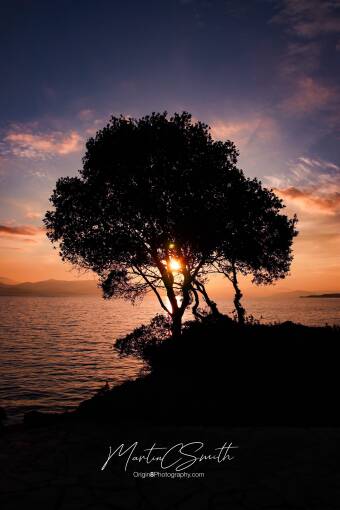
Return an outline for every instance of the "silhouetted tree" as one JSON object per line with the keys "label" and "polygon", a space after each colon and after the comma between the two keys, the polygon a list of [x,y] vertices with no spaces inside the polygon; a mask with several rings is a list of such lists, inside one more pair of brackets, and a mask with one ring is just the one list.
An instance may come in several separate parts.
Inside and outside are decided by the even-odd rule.
{"label": "silhouetted tree", "polygon": [[285,204],[270,190],[262,187],[261,182],[256,179],[246,179],[235,194],[238,204],[227,204],[237,211],[237,215],[229,216],[230,222],[226,224],[225,234],[221,236],[222,241],[214,265],[215,269],[226,276],[233,286],[235,294],[234,299],[235,310],[240,323],[244,323],[245,315],[245,310],[241,303],[242,293],[239,286],[238,275],[252,275],[252,282],[256,284],[271,284],[276,280],[284,278],[288,274],[292,259],[292,242],[297,233],[295,228],[297,220],[296,216],[290,219],[285,215],[280,213]]}
{"label": "silhouetted tree", "polygon": [[295,218],[290,220],[279,212],[283,204],[273,192],[262,187],[256,179],[246,179],[242,171],[236,167],[238,152],[232,142],[212,141],[208,126],[200,122],[193,123],[191,115],[185,112],[168,117],[166,112],[153,114],[138,119],[115,117],[87,143],[80,176],[59,179],[51,198],[54,210],[47,212],[44,219],[49,239],[54,243],[59,243],[60,254],[63,260],[98,274],[105,298],[122,297],[133,302],[152,290],[164,311],[171,317],[173,335],[180,334],[183,314],[190,304],[196,317],[200,316],[198,296],[202,296],[214,316],[219,314],[216,304],[209,298],[205,285],[210,271],[222,272],[232,283],[235,290],[235,307],[241,323],[244,319],[244,310],[240,302],[241,296],[236,273],[252,274],[254,283],[269,283],[286,275],[291,261],[291,246],[295,231]]}
{"label": "silhouetted tree", "polygon": [[171,317],[173,334],[180,334],[183,315],[188,305],[198,298],[197,292],[202,292],[199,282],[213,261],[227,229],[221,211],[231,213],[224,205],[245,180],[242,172],[236,168],[238,152],[232,142],[212,141],[208,126],[199,122],[193,123],[191,115],[185,112],[168,118],[166,112],[137,119],[112,117],[109,124],[87,141],[83,167],[78,176],[59,179],[51,198],[54,209],[46,213],[44,222],[47,228],[47,235],[52,242],[58,243],[62,259],[82,268],[91,270],[98,274],[105,298],[120,297],[133,301],[143,297],[150,289],[154,292],[162,308]]}

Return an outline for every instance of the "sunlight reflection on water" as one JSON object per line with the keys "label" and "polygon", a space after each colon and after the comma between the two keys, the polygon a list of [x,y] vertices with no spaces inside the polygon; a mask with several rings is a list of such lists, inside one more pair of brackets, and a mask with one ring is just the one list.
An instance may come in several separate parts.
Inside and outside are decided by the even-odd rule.
{"label": "sunlight reflection on water", "polygon": [[[142,364],[133,359],[120,359],[112,348],[114,339],[130,331],[135,327],[146,322],[159,311],[157,303],[151,300],[146,300],[140,305],[134,306],[122,301],[105,301],[99,297],[89,297],[46,298],[34,297],[0,297],[0,349],[1,377],[0,396],[1,404],[7,411],[12,420],[17,420],[26,412],[33,409],[58,411],[74,407],[81,401],[89,397],[107,381],[112,385],[116,385],[129,378],[137,377]],[[289,320],[315,325],[340,324],[340,299],[306,299],[292,298],[287,300],[250,299],[246,301],[247,312],[258,318],[263,317],[263,322],[269,322]],[[221,310],[231,312],[233,307],[230,301],[219,302]]]}

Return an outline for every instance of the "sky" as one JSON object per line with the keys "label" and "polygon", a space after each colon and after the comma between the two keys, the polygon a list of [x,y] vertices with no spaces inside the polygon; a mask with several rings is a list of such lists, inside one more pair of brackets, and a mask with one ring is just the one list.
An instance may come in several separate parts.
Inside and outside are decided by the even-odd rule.
{"label": "sky", "polygon": [[[90,0],[61,0],[57,2],[33,0],[2,0],[0,10],[0,58],[2,70],[0,85],[0,176],[1,196],[0,219],[0,275],[19,281],[36,281],[50,278],[75,279],[79,274],[61,262],[42,230],[42,218],[49,205],[49,198],[58,177],[76,174],[81,165],[86,140],[107,123],[111,115],[122,114],[137,117],[155,111],[189,111],[196,118],[210,124],[213,138],[234,141],[240,151],[239,165],[247,176],[260,178],[263,184],[274,189],[285,202],[287,214],[297,213],[299,235],[294,243],[294,259],[290,276],[276,286],[275,290],[340,290],[340,0],[142,0]],[[216,289],[222,288],[222,283],[215,283]]]}

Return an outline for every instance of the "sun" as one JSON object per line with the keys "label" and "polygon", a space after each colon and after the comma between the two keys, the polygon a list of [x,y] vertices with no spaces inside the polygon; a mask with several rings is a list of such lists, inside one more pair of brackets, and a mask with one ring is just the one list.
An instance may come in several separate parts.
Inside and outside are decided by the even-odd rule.
{"label": "sun", "polygon": [[181,264],[177,259],[171,258],[170,261],[169,266],[172,272],[173,271],[179,271],[181,268]]}

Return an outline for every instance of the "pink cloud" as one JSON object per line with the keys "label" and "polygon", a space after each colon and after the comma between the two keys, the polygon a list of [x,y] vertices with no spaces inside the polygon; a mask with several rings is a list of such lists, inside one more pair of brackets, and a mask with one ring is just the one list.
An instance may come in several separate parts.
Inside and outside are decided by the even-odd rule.
{"label": "pink cloud", "polygon": [[[313,84],[312,80],[304,77],[309,73],[313,72],[319,68],[322,61],[325,43],[334,45],[334,49],[338,49],[340,29],[340,0],[278,0],[275,1],[277,12],[270,22],[284,25],[288,44],[287,49],[280,60],[280,71],[283,76],[294,78],[297,84],[298,90],[291,100],[287,100],[287,108],[291,107],[289,111],[297,109],[299,113],[307,112],[318,108],[326,103],[332,91],[320,85]],[[307,98],[303,99],[306,92]]]}
{"label": "pink cloud", "polygon": [[287,50],[285,55],[283,55],[280,65],[280,72],[285,77],[294,77],[304,75],[302,74],[312,72],[319,67],[321,52],[321,45],[319,41],[309,40],[308,41],[302,40],[294,41],[288,44]]}
{"label": "pink cloud", "polygon": [[340,6],[339,0],[282,0],[280,3],[280,10],[272,20],[273,22],[287,25],[288,30],[297,36],[308,39],[320,36],[324,34],[335,34],[340,32],[340,18],[338,10]]}
{"label": "pink cloud", "polygon": [[79,110],[78,116],[80,120],[85,121],[91,120],[93,118],[94,114],[93,110],[89,109],[84,109],[80,111]]}
{"label": "pink cloud", "polygon": [[292,205],[296,206],[309,216],[315,214],[319,215],[322,214],[335,216],[336,220],[340,219],[340,167],[332,162],[306,156],[300,156],[290,167],[290,173],[279,176],[266,176],[265,178],[268,184],[274,188],[275,192]]}
{"label": "pink cloud", "polygon": [[286,99],[281,103],[280,108],[284,111],[291,114],[300,114],[309,113],[323,108],[331,101],[337,97],[337,91],[333,88],[327,87],[318,83],[310,77],[303,77],[298,81],[296,92],[290,97]]}
{"label": "pink cloud", "polygon": [[107,122],[105,119],[98,118],[91,121],[91,125],[85,130],[85,133],[90,136],[94,136],[98,130],[102,128]]}
{"label": "pink cloud", "polygon": [[72,131],[68,134],[64,134],[60,132],[55,132],[51,134],[36,134],[29,132],[12,131],[5,136],[5,141],[9,143],[11,152],[16,156],[32,159],[44,159],[49,156],[61,156],[70,154],[79,151],[81,148],[81,136],[76,131]]}
{"label": "pink cloud", "polygon": [[267,141],[273,141],[278,135],[278,127],[275,121],[268,116],[255,115],[246,120],[230,121],[226,121],[222,119],[217,119],[211,122],[211,134],[214,139],[218,139],[225,140],[229,139],[233,141],[237,144],[244,145],[254,140]]}

